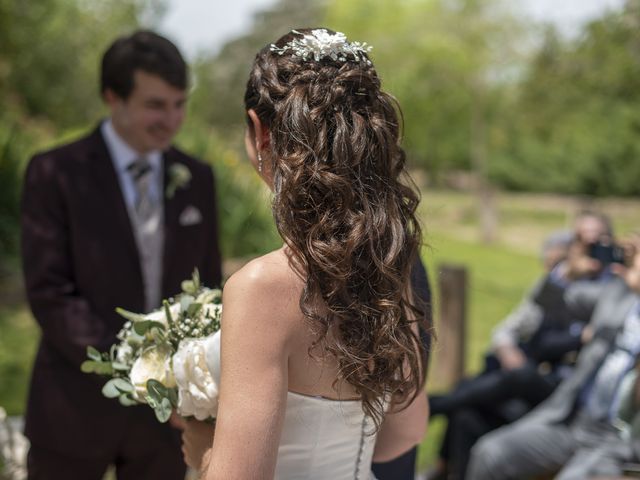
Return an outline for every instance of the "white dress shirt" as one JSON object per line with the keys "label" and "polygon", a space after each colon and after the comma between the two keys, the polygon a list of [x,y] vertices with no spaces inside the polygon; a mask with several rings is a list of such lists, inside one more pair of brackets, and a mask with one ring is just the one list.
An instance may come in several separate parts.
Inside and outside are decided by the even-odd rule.
{"label": "white dress shirt", "polygon": [[148,160],[152,170],[152,178],[149,185],[149,194],[154,202],[162,203],[163,168],[162,161],[162,153],[158,150],[154,150],[144,155],[139,154],[120,137],[116,131],[110,118],[101,123],[101,131],[118,177],[120,186],[130,215],[133,210],[136,199],[136,188],[131,174],[127,169],[132,162],[144,156]]}

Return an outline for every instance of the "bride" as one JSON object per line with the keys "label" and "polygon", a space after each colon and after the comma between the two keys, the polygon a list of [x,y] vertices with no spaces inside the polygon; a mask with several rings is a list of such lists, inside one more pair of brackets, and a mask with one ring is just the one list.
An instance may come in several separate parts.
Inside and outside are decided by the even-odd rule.
{"label": "bride", "polygon": [[219,337],[220,393],[216,426],[189,420],[183,433],[185,460],[207,479],[369,479],[371,461],[389,461],[418,444],[425,433],[428,413],[424,385],[426,356],[417,332],[424,308],[415,300],[409,285],[410,268],[420,246],[420,229],[415,213],[419,197],[405,182],[405,156],[399,144],[400,122],[394,99],[380,89],[380,81],[367,53],[371,47],[347,40],[343,34],[324,29],[292,31],[257,53],[244,95],[248,124],[245,141],[249,159],[273,193],[273,215],[284,246],[249,263],[229,279],[224,288],[222,330]]}

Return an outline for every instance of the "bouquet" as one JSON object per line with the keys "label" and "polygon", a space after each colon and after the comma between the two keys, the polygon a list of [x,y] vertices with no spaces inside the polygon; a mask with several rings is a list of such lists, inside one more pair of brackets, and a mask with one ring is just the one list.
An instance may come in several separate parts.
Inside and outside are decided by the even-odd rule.
{"label": "bouquet", "polygon": [[128,406],[145,403],[154,409],[156,416],[160,422],[167,422],[174,408],[182,416],[205,420],[216,416],[217,408],[218,386],[207,363],[207,342],[219,340],[220,319],[222,310],[221,291],[205,288],[201,284],[196,270],[191,280],[182,282],[182,292],[174,298],[163,301],[163,307],[146,315],[134,313],[121,309],[116,309],[127,321],[117,336],[119,343],[113,345],[109,352],[101,353],[91,346],[87,350],[88,360],[81,365],[82,371],[111,377],[101,390],[105,397],[118,399],[122,405]]}

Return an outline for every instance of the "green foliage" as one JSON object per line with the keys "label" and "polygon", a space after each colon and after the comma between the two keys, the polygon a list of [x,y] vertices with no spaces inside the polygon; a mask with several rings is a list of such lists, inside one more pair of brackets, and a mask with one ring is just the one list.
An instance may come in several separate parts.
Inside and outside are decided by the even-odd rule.
{"label": "green foliage", "polygon": [[183,129],[178,140],[187,150],[202,159],[211,163],[216,179],[221,246],[224,259],[252,256],[265,253],[281,245],[281,240],[275,228],[270,209],[269,192],[260,178],[246,159],[214,130],[204,128],[192,119]]}
{"label": "green foliage", "polygon": [[250,32],[224,45],[218,54],[211,56],[203,56],[194,67],[196,87],[192,95],[192,105],[191,110],[195,118],[225,134],[230,134],[232,138],[242,132],[246,124],[243,104],[244,92],[252,62],[258,50],[294,28],[317,25],[322,15],[322,9],[320,0],[279,0],[274,6],[255,15],[253,26]]}
{"label": "green foliage", "polygon": [[151,13],[162,6],[157,0],[106,0],[98,2],[90,2],[86,0],[40,0],[36,2],[22,2],[15,0],[0,0],[0,66],[0,98],[3,104],[17,102],[29,116],[44,117],[58,128],[66,128],[85,124],[98,118],[102,111],[99,93],[98,66],[101,55],[116,36],[130,32],[139,25],[139,18],[145,13]]}
{"label": "green foliage", "polygon": [[494,159],[491,175],[497,183],[513,189],[565,192],[598,195],[636,195],[640,193],[640,185],[637,181],[640,170],[640,62],[637,53],[640,42],[640,10],[635,1],[629,1],[622,12],[613,12],[591,22],[577,39],[563,42],[551,28],[546,31],[544,41],[532,62],[521,84],[519,94],[514,104],[510,127],[506,133],[505,146]]}
{"label": "green foliage", "polygon": [[[201,288],[200,277],[198,269],[195,269],[192,275],[192,280],[185,280],[181,282],[181,288],[185,295],[182,299],[186,299],[188,295],[196,295]],[[165,309],[169,308],[165,301]],[[168,318],[170,318],[170,314],[167,314]],[[193,298],[192,296],[188,298]]]}
{"label": "green foliage", "polygon": [[21,172],[21,164],[19,156],[16,151],[18,146],[15,138],[17,134],[14,128],[9,127],[5,130],[0,130],[0,261],[11,254],[15,254],[17,250],[17,234],[19,214],[19,199]]}
{"label": "green foliage", "polygon": [[498,0],[483,1],[467,0],[450,1],[442,0],[426,0],[389,2],[384,0],[356,0],[348,2],[333,0],[328,3],[326,24],[345,33],[354,40],[366,41],[374,46],[372,58],[383,80],[383,87],[398,98],[405,119],[405,147],[413,163],[429,170],[430,175],[437,175],[438,171],[458,168],[471,169],[472,122],[476,121],[489,122],[493,116],[500,117],[494,111],[503,88],[505,74],[518,65],[519,53],[513,47],[519,44],[523,28],[506,3]]}
{"label": "green foliage", "polygon": [[105,397],[110,398],[115,398],[119,397],[122,393],[131,393],[133,389],[132,385],[125,380],[121,378],[114,378],[105,383],[102,389],[102,393]]}
{"label": "green foliage", "polygon": [[[36,350],[37,343],[40,335],[37,326],[30,316],[25,305],[12,307],[0,306],[0,406],[6,409],[8,415],[18,415],[24,412],[27,393],[29,386],[29,376]],[[3,306],[7,302],[0,302]]]}
{"label": "green foliage", "polygon": [[173,409],[177,406],[178,397],[177,396],[176,389],[166,387],[161,383],[153,379],[148,380],[146,385],[147,389],[147,395],[145,398],[148,404],[152,407],[157,418],[162,424],[168,421]]}

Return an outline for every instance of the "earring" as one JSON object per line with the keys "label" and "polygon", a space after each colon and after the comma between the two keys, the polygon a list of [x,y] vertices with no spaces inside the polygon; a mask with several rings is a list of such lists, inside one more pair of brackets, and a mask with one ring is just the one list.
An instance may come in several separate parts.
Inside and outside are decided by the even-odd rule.
{"label": "earring", "polygon": [[258,151],[258,172],[261,173],[262,173],[262,158],[260,153]]}

